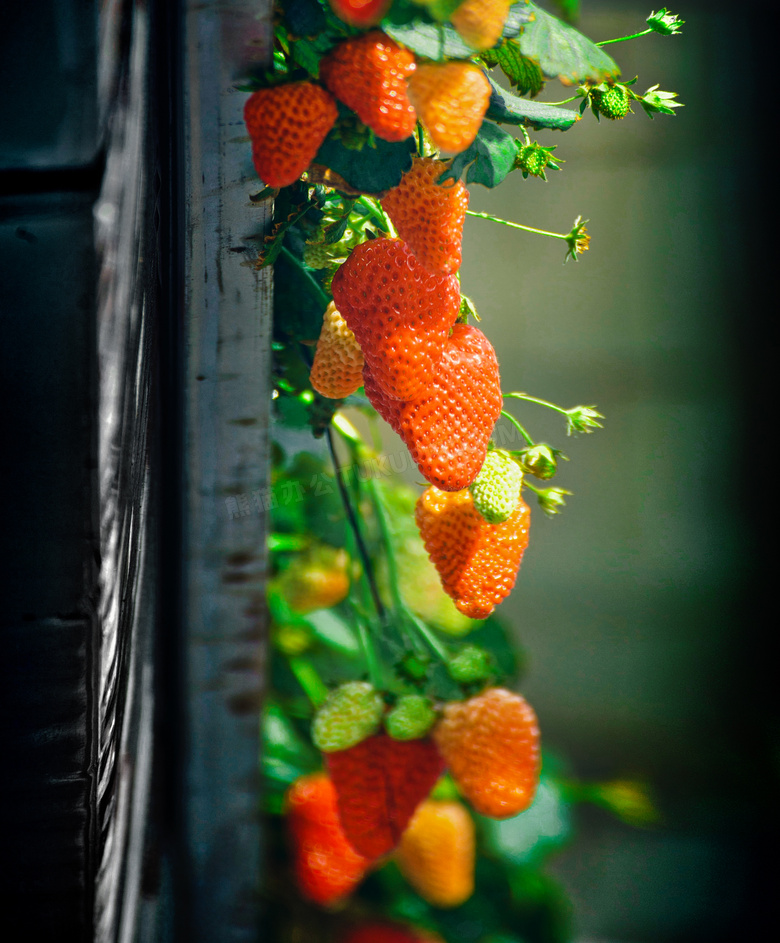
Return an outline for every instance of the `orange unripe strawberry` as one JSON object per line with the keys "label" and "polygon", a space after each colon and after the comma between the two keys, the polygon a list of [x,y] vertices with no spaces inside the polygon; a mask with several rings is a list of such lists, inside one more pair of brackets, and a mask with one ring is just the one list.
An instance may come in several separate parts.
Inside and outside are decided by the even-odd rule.
{"label": "orange unripe strawberry", "polygon": [[483,333],[470,325],[456,324],[446,341],[441,359],[426,389],[414,399],[404,402],[393,401],[380,391],[372,370],[364,369],[364,385],[366,394],[373,406],[401,436],[423,476],[443,491],[456,491],[468,487],[478,474],[486,458],[489,439],[502,408],[499,370],[495,352]]}
{"label": "orange unripe strawberry", "polygon": [[461,612],[474,619],[485,619],[512,590],[529,537],[530,510],[522,499],[509,519],[499,524],[489,524],[474,507],[472,497],[468,490],[448,493],[433,487],[426,490],[419,498],[416,506],[415,517],[425,547],[440,576],[443,587]]}
{"label": "orange unripe strawberry", "polygon": [[472,144],[480,128],[489,103],[491,89],[485,74],[474,64],[462,61],[450,61],[442,63],[430,63],[419,65],[408,81],[410,99],[420,120],[427,130],[435,146],[444,154],[454,155],[460,153]]}
{"label": "orange unripe strawberry", "polygon": [[539,779],[540,761],[539,733],[536,715],[528,703],[519,695],[502,688],[489,688],[479,695],[462,702],[451,702],[445,705],[441,721],[434,729],[434,737],[462,794],[480,814],[500,819],[511,817],[528,808],[533,800]]}
{"label": "orange unripe strawberry", "polygon": [[362,384],[363,356],[354,334],[336,308],[335,302],[331,302],[324,313],[322,326],[310,374],[311,386],[326,398],[342,399],[356,392]]}
{"label": "orange unripe strawberry", "polygon": [[258,90],[249,97],[244,108],[244,118],[252,143],[253,162],[259,177],[268,187],[283,187],[294,183],[307,169],[335,122],[338,115],[336,103],[328,91],[313,83],[304,81]]}
{"label": "orange unripe strawberry", "polygon": [[444,769],[444,763],[431,737],[400,742],[381,732],[348,749],[326,754],[325,761],[336,791],[339,816],[345,835],[356,850],[367,858],[376,859],[390,852],[396,847],[416,808],[427,796]]}
{"label": "orange unripe strawberry", "polygon": [[286,797],[285,807],[287,824],[292,843],[295,877],[301,893],[311,901],[325,906],[337,903],[348,895],[362,879],[371,862],[356,852],[346,838],[340,824],[336,806],[336,795],[332,782],[323,772],[301,777],[293,784]]}
{"label": "orange unripe strawberry", "polygon": [[475,837],[474,822],[464,806],[455,801],[428,800],[420,805],[402,837],[396,856],[398,866],[407,880],[428,903],[443,908],[458,906],[470,897],[474,889]]}
{"label": "orange unripe strawberry", "polygon": [[476,50],[485,50],[493,47],[500,39],[512,0],[466,0],[451,14],[450,19],[453,26],[466,43]]}
{"label": "orange unripe strawberry", "polygon": [[454,275],[436,275],[426,269],[402,240],[382,238],[359,244],[335,273],[331,287],[336,306],[355,335],[374,380],[388,396],[400,400],[409,400],[421,394],[431,383],[442,356],[449,332],[458,315],[460,300],[459,285]]}
{"label": "orange unripe strawberry", "polygon": [[414,56],[380,31],[376,30],[342,42],[322,59],[320,65],[320,78],[330,92],[356,113],[363,123],[373,130],[378,137],[390,142],[402,141],[414,132],[417,116],[407,94],[406,80],[415,70]]}
{"label": "orange unripe strawberry", "polygon": [[388,192],[382,200],[382,206],[389,215],[399,234],[426,268],[436,273],[453,274],[460,268],[462,256],[461,252],[462,232],[469,196],[466,188],[461,181],[450,180],[438,185],[437,181],[449,165],[432,158],[415,158],[411,170],[404,175],[399,185]]}
{"label": "orange unripe strawberry", "polygon": [[298,613],[303,614],[319,609],[329,608],[336,605],[346,597],[350,589],[349,558],[344,549],[315,543],[306,551],[298,555],[284,572],[273,581],[273,588],[282,594],[290,607]]}

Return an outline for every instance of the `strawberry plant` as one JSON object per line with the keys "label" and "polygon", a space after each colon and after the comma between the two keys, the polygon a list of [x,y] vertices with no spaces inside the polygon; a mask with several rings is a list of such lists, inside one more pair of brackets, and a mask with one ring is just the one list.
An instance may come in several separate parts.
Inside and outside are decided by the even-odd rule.
{"label": "strawberry plant", "polygon": [[[460,281],[463,225],[467,217],[494,222],[512,240],[518,230],[565,242],[564,260],[578,260],[591,240],[581,216],[563,233],[468,210],[469,187],[536,186],[564,161],[531,136],[542,129],[572,134],[587,114],[617,122],[640,108],[650,117],[675,114],[675,94],[652,88],[640,96],[604,47],[650,34],[676,35],[683,23],[664,8],[634,35],[596,43],[534,2],[497,0],[278,0],[275,19],[273,67],[247,80],[245,117],[259,182],[254,203],[274,199],[273,232],[261,238],[258,267],[274,266],[274,462],[266,506],[271,509],[269,607],[272,623],[271,693],[264,714],[264,770],[273,862],[270,898],[297,906],[270,906],[270,919],[278,940],[440,939],[450,943],[521,939],[534,943],[566,939],[560,890],[538,867],[566,836],[571,797],[608,793],[570,788],[570,776],[551,753],[542,758],[535,711],[516,691],[523,657],[494,610],[514,589],[532,534],[530,501],[550,516],[560,514],[570,491],[549,483],[557,474],[562,450],[534,439],[524,416],[541,407],[558,415],[566,435],[595,432],[604,418],[594,405],[565,408],[524,392],[501,389],[500,356]],[[552,836],[539,833],[537,871],[520,864],[497,823],[521,815],[533,823],[537,802],[554,803],[562,829]],[[408,452],[390,455],[382,445],[383,422],[398,433]],[[539,101],[549,80],[575,88],[564,101]],[[450,908],[462,913],[466,936],[445,915]]]}

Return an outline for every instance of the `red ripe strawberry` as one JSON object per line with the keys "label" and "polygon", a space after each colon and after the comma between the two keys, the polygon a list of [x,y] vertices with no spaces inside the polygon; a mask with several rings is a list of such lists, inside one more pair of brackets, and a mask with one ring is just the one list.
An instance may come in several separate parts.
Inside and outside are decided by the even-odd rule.
{"label": "red ripe strawberry", "polygon": [[359,853],[370,859],[376,859],[392,851],[398,843],[416,808],[427,796],[444,769],[444,764],[433,741],[429,738],[401,741],[395,740],[382,732],[366,739],[349,749],[325,754],[325,761],[336,791],[339,815],[345,835]]}
{"label": "red ripe strawberry", "polygon": [[411,927],[407,927],[396,924],[369,923],[348,931],[346,935],[340,938],[339,943],[442,943],[441,937]]}
{"label": "red ripe strawberry", "polygon": [[360,119],[379,137],[390,142],[402,141],[413,133],[417,118],[407,94],[406,78],[415,70],[414,56],[380,31],[373,31],[341,43],[320,61],[320,79],[334,95],[357,114]]}
{"label": "red ripe strawberry", "polygon": [[529,538],[530,510],[522,499],[509,519],[499,524],[489,524],[474,507],[472,496],[468,490],[448,494],[436,488],[428,488],[417,500],[415,517],[425,547],[440,576],[444,590],[454,601],[458,610],[473,619],[485,619],[512,590]]}
{"label": "red ripe strawberry", "polygon": [[329,0],[333,12],[343,21],[351,25],[362,28],[366,28],[376,25],[381,21],[393,0]]}
{"label": "red ripe strawberry", "polygon": [[460,267],[461,257],[462,230],[469,199],[468,191],[461,181],[450,180],[438,185],[437,181],[448,165],[433,158],[415,158],[412,169],[404,175],[400,184],[388,192],[382,200],[383,207],[390,217],[400,236],[424,265],[433,272],[453,275]]}
{"label": "red ripe strawberry", "polygon": [[530,705],[519,695],[502,688],[490,688],[479,695],[463,702],[451,702],[445,706],[442,719],[434,731],[435,738],[448,763],[452,775],[462,793],[480,814],[500,819],[510,817],[528,808],[533,800],[538,782],[540,766],[539,732],[536,716]]}
{"label": "red ripe strawberry", "polygon": [[292,839],[295,877],[303,895],[318,904],[329,905],[342,899],[353,890],[362,879],[370,863],[367,859],[357,853],[345,837],[339,821],[336,804],[336,794],[331,781],[323,772],[302,777],[293,784],[286,797],[287,824]]}
{"label": "red ripe strawberry", "polygon": [[503,406],[498,365],[494,350],[482,332],[471,326],[456,323],[447,342],[433,379],[423,393],[415,399],[396,405],[384,398],[375,396],[375,375],[367,382],[364,369],[364,384],[367,396],[377,410],[401,436],[423,476],[443,491],[461,491],[476,478],[485,460],[489,438]]}
{"label": "red ripe strawberry", "polygon": [[451,275],[435,275],[428,272],[402,240],[382,238],[359,244],[335,274],[331,286],[336,306],[354,333],[375,382],[388,396],[406,401],[417,396],[429,385],[441,359],[448,333],[458,315],[460,296],[457,279]]}
{"label": "red ripe strawberry", "polygon": [[443,63],[430,63],[419,65],[409,80],[409,97],[436,147],[444,154],[457,154],[469,147],[476,137],[488,106],[491,90],[486,76],[476,65],[462,61],[450,61]]}
{"label": "red ripe strawberry", "polygon": [[326,90],[310,82],[298,82],[259,90],[251,95],[244,106],[244,119],[251,139],[254,165],[259,177],[268,187],[283,187],[294,183],[308,167],[336,120],[338,112],[334,99]]}

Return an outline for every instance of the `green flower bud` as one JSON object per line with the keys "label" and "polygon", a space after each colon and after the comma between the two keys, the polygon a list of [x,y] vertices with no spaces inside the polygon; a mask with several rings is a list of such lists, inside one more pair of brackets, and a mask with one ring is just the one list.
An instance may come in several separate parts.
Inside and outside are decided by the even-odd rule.
{"label": "green flower bud", "polygon": [[532,447],[522,450],[520,454],[521,466],[524,472],[528,473],[542,480],[550,480],[557,472],[557,456],[562,454],[558,451],[545,444],[538,444]]}
{"label": "green flower bud", "polygon": [[414,694],[400,696],[395,705],[385,717],[384,722],[386,730],[391,737],[397,740],[411,740],[420,738],[426,735],[437,719],[437,715],[430,701],[422,695]]}
{"label": "green flower bud", "polygon": [[492,671],[491,657],[487,652],[473,645],[465,646],[457,655],[452,658],[446,668],[453,680],[461,684],[467,684],[487,679]]}

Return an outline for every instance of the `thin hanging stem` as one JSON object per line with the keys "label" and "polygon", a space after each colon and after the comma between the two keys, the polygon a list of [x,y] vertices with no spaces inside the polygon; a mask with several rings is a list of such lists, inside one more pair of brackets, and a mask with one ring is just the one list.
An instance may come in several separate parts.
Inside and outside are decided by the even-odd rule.
{"label": "thin hanging stem", "polygon": [[547,401],[518,392],[503,393],[504,398],[509,397],[544,406],[558,412],[563,415],[568,417],[569,413],[565,409]]}
{"label": "thin hanging stem", "polygon": [[386,619],[386,611],[379,594],[371,561],[360,527],[358,520],[348,494],[341,469],[339,468],[331,426],[326,429],[326,435],[330,452],[334,467],[338,488],[349,523],[355,538],[356,544],[377,614],[383,623]]}
{"label": "thin hanging stem", "polygon": [[286,247],[282,245],[281,252],[298,270],[301,275],[316,294],[324,310],[330,302],[330,299],[310,272],[306,269],[301,261]]}
{"label": "thin hanging stem", "polygon": [[649,34],[655,32],[651,27],[638,33],[614,39],[597,42],[594,44],[600,46],[636,39]]}
{"label": "thin hanging stem", "polygon": [[[532,438],[522,425],[519,422],[515,417],[505,410],[501,410],[501,415],[507,419],[516,427],[530,447],[535,444]],[[504,394],[508,396],[512,394]]]}
{"label": "thin hanging stem", "polygon": [[466,215],[491,221],[513,228],[536,234],[544,235],[550,237],[562,239],[566,239],[569,234],[563,234],[551,232],[527,226],[500,218],[487,213],[476,212],[467,210]]}

